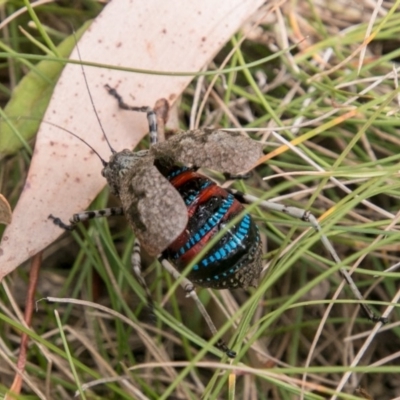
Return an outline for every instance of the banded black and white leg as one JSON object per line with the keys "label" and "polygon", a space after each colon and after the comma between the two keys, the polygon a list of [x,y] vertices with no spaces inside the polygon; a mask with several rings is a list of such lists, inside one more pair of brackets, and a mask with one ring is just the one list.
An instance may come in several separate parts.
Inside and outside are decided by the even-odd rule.
{"label": "banded black and white leg", "polygon": [[[198,297],[194,286],[191,281],[179,273],[169,261],[161,256],[159,257],[159,261],[165,270],[172,275],[174,279],[180,282],[182,287],[186,292],[188,298],[189,296],[192,298],[203,317],[207,324],[211,332],[212,336],[216,336],[218,332],[217,329],[205,307]],[[219,339],[216,343],[216,347],[226,354],[229,358],[233,358],[236,356],[236,352],[230,349],[227,345],[223,339]]]}
{"label": "banded black and white leg", "polygon": [[[331,243],[328,239],[326,235],[322,233],[321,227],[316,217],[308,211],[306,210],[269,201],[264,200],[262,201],[258,198],[254,196],[242,193],[234,189],[226,189],[237,198],[241,203],[248,204],[257,203],[262,208],[268,210],[281,212],[293,217],[309,223],[319,235],[324,246],[332,258],[336,263],[340,264],[341,260]],[[339,271],[352,291],[354,296],[358,300],[361,307],[369,319],[374,322],[380,322],[384,324],[388,322],[387,318],[376,315],[366,303],[361,293],[355,284],[351,276],[345,268],[341,267]]]}
{"label": "banded black and white leg", "polygon": [[[187,294],[187,296],[192,298],[203,317],[213,336],[216,336],[218,332],[211,318],[203,304],[198,297],[193,284],[188,279],[181,275],[169,261],[162,256],[161,255],[158,259],[163,268],[176,280],[180,281],[182,287]],[[133,270],[138,281],[145,290],[149,307],[154,309],[155,305],[150,292],[142,274],[141,267],[140,247],[140,243],[138,239],[135,239],[135,241],[132,253],[131,259]],[[234,358],[237,353],[229,348],[223,339],[219,339],[216,344],[216,347],[226,354],[230,358]]]}
{"label": "banded black and white leg", "polygon": [[142,274],[141,251],[140,241],[136,237],[135,239],[131,255],[131,265],[135,276],[140,285],[142,286],[145,291],[146,296],[148,305],[151,309],[154,309],[154,304],[152,296],[148,287]]}
{"label": "banded black and white leg", "polygon": [[52,220],[54,224],[65,230],[72,231],[76,228],[77,224],[81,222],[96,218],[107,218],[113,216],[120,216],[124,215],[123,207],[110,207],[112,208],[107,208],[99,210],[91,210],[80,213],[73,214],[73,215],[69,220],[69,224],[64,223],[61,219],[50,214],[48,218]]}
{"label": "banded black and white leg", "polygon": [[125,103],[123,99],[115,89],[110,87],[109,85],[104,85],[109,94],[115,98],[118,102],[118,104],[121,109],[139,112],[144,112],[147,114],[147,118],[149,126],[149,131],[150,143],[151,145],[156,144],[158,140],[157,119],[155,111],[150,107],[146,106],[140,107],[135,106],[131,106]]}
{"label": "banded black and white leg", "polygon": [[[75,229],[78,223],[92,219],[105,217],[106,218],[113,216],[120,216],[124,215],[123,207],[113,207],[99,210],[91,210],[74,214],[70,219],[68,224],[64,223],[61,219],[50,214],[48,218],[52,220],[54,224],[65,230],[72,231]],[[131,259],[131,263],[133,271],[138,281],[145,291],[149,307],[153,307],[153,301],[149,290],[142,275],[141,268],[140,243],[138,239],[135,239],[134,245],[132,250]]]}

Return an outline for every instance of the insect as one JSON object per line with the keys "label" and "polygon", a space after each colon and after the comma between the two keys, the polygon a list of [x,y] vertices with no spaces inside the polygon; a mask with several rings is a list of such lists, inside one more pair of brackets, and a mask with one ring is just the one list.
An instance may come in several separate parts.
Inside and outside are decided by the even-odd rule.
{"label": "insect", "polygon": [[[259,200],[232,189],[224,189],[196,171],[200,167],[206,167],[234,176],[252,168],[263,153],[263,145],[239,134],[209,129],[189,131],[175,135],[165,142],[157,142],[157,120],[154,110],[149,107],[134,107],[126,104],[116,90],[106,85],[109,94],[115,97],[121,109],[147,113],[151,148],[135,152],[127,149],[117,152],[109,145],[112,153],[108,162],[101,159],[103,164],[102,175],[106,178],[111,190],[121,201],[121,207],[74,214],[67,225],[58,218],[50,215],[54,223],[64,229],[73,230],[78,222],[92,218],[125,215],[137,236],[132,255],[132,263],[135,273],[146,292],[150,303],[151,297],[140,271],[140,245],[148,254],[159,258],[165,268],[175,276],[179,275],[199,253],[203,257],[192,267],[184,281],[186,290],[197,303],[213,334],[217,331],[204,307],[195,294],[194,285],[218,289],[246,288],[250,286],[257,286],[262,268],[262,249],[258,229],[250,215],[244,213],[243,203],[250,203]],[[307,211],[263,200],[259,206],[272,210],[280,211],[309,222],[318,233],[321,229],[315,217]],[[341,269],[342,274],[359,300],[364,299],[345,269]],[[340,263],[340,259],[325,235],[321,234],[322,242],[335,261]],[[216,345],[230,357],[234,357],[236,353],[221,340]],[[371,320],[385,322],[384,318],[375,316],[365,303],[360,303]],[[209,242],[213,242],[206,251],[202,252]]]}

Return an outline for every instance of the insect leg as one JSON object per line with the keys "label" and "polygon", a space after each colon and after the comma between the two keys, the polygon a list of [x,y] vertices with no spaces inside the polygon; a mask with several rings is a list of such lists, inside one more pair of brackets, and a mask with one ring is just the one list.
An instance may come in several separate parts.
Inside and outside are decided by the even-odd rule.
{"label": "insect leg", "polygon": [[[257,197],[242,193],[233,189],[227,189],[231,193],[240,201],[248,204],[258,202],[260,206],[265,209],[281,212],[290,215],[291,217],[300,219],[308,223],[320,234],[323,245],[336,263],[342,263],[337,253],[328,239],[327,236],[322,233],[321,227],[316,217],[308,211],[296,207],[286,206],[278,203],[267,201],[260,201]],[[364,299],[348,271],[344,268],[340,268],[340,272],[352,291],[356,299],[360,300],[360,305],[369,319],[375,322],[387,323],[387,318],[376,315],[367,304],[365,304]]]}
{"label": "insect leg", "polygon": [[[159,261],[162,265],[176,280],[180,279],[182,288],[186,291],[188,296],[189,296],[193,299],[206,322],[213,336],[217,334],[217,330],[210,316],[202,303],[199,299],[195,291],[193,284],[186,278],[181,276],[181,274],[164,258],[160,257]],[[223,339],[219,339],[217,343],[216,342],[216,347],[225,353],[229,358],[233,358],[236,356],[236,352],[232,350],[228,347]]]}
{"label": "insect leg", "polygon": [[62,229],[71,231],[75,229],[76,225],[80,222],[95,218],[115,216],[119,216],[124,215],[123,207],[113,207],[111,208],[107,208],[99,210],[93,210],[87,211],[80,213],[75,214],[69,219],[70,224],[67,224],[61,221],[61,219],[50,214],[48,218],[52,220],[54,224],[62,228]]}
{"label": "insect leg", "polygon": [[147,118],[149,126],[150,143],[152,145],[158,142],[157,124],[157,119],[156,114],[152,108],[147,106],[139,107],[135,106],[131,106],[125,103],[122,98],[115,89],[106,84],[105,87],[109,94],[113,96],[118,102],[118,104],[121,109],[140,112],[144,112],[147,114]]}
{"label": "insect leg", "polygon": [[142,274],[141,263],[140,249],[141,247],[140,242],[136,237],[135,240],[131,256],[131,262],[132,268],[137,280],[138,281],[145,291],[147,299],[148,304],[150,308],[153,308],[154,304],[151,294]]}

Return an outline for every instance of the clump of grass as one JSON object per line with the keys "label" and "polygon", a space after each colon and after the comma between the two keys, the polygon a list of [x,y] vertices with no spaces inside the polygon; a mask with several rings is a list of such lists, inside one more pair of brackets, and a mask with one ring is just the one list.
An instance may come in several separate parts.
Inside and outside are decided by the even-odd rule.
{"label": "clump of grass", "polygon": [[[33,331],[27,331],[32,345],[28,348],[23,394],[47,393],[48,398],[70,398],[80,382],[81,397],[116,398],[212,398],[235,397],[281,399],[297,398],[322,399],[335,394],[340,399],[380,398],[389,399],[398,396],[398,308],[390,316],[391,324],[379,333],[370,333],[374,325],[363,319],[349,289],[342,287],[338,267],[357,268],[352,276],[369,304],[381,314],[398,293],[398,272],[384,272],[399,261],[397,249],[400,235],[396,227],[399,191],[398,167],[400,142],[397,75],[399,15],[394,12],[396,4],[375,15],[367,4],[322,7],[301,1],[296,7],[268,13],[268,19],[249,22],[221,51],[209,66],[210,71],[223,67],[227,73],[217,76],[199,76],[183,95],[179,109],[182,128],[210,126],[246,130],[256,140],[265,141],[271,158],[257,167],[250,179],[234,183],[241,191],[309,210],[320,218],[322,228],[343,261],[337,266],[329,257],[316,234],[306,223],[253,206],[250,211],[259,224],[265,245],[265,275],[258,289],[216,292],[201,290],[198,294],[238,355],[231,364],[222,358],[196,308],[158,264],[148,260],[144,274],[158,306],[154,316],[147,308],[143,291],[130,272],[130,254],[134,236],[124,222],[94,221],[53,245],[45,255],[37,295],[76,299],[56,305],[60,318],[54,316],[55,304],[41,302],[32,322]],[[9,362],[2,363],[0,391],[6,392],[13,378],[20,331],[25,331],[11,299],[21,303],[18,295],[26,289],[28,271],[23,266],[1,291],[2,357]],[[76,28],[99,11],[99,5],[89,8],[50,5],[42,8],[38,16],[55,30],[50,34],[61,39],[70,33],[69,20]],[[24,149],[0,161],[0,189],[15,205],[29,165],[30,154]],[[23,65],[3,57],[0,99],[4,104],[25,72]],[[14,51],[34,54],[37,50],[17,28],[29,18],[25,15],[8,23],[9,45]],[[106,189],[92,205],[92,209],[104,208],[112,202]],[[256,64],[270,55],[268,64]]]}

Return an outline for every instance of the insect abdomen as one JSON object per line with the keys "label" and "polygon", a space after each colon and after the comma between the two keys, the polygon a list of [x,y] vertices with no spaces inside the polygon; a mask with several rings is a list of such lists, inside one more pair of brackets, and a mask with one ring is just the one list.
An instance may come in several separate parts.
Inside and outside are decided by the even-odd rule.
{"label": "insect abdomen", "polygon": [[258,281],[261,270],[261,244],[258,228],[248,213],[242,216],[236,223],[230,226],[227,224],[244,211],[243,205],[224,189],[220,187],[206,177],[191,169],[174,167],[166,176],[184,199],[187,209],[189,220],[186,228],[182,233],[167,249],[164,253],[181,272],[196,257],[220,230],[228,225],[227,230],[222,236],[204,255],[193,267],[187,277],[196,285],[219,289],[240,287],[257,286]]}

